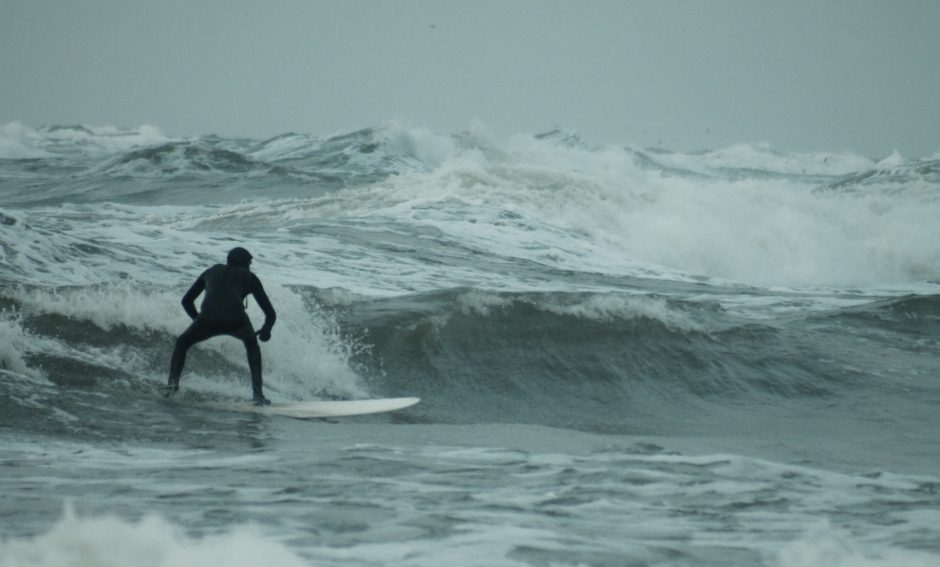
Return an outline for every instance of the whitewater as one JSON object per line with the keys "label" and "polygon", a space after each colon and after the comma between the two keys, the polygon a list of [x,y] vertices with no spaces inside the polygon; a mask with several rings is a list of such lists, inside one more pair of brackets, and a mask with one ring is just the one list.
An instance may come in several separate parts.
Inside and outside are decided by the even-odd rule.
{"label": "whitewater", "polygon": [[[940,557],[940,155],[917,157],[795,152],[754,144],[691,153],[623,145],[595,146],[566,130],[499,138],[480,126],[449,135],[393,122],[325,136],[290,132],[270,139],[167,136],[157,127],[0,125],[0,527],[0,567],[252,565],[491,565],[938,566]],[[245,246],[279,316],[270,342],[262,344],[266,396],[276,401],[418,396],[422,403],[399,412],[326,420],[303,420],[212,410],[212,402],[249,402],[251,393],[244,347],[231,337],[214,338],[192,349],[176,400],[161,398],[174,340],[189,322],[178,301],[197,276],[236,246]],[[258,326],[263,314],[249,298],[248,313]]]}

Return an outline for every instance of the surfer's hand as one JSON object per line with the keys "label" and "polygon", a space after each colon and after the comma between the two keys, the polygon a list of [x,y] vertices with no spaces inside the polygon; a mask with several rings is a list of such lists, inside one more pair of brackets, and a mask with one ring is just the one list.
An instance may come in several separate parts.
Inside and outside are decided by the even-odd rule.
{"label": "surfer's hand", "polygon": [[256,334],[261,342],[266,342],[270,340],[271,336],[271,332],[268,328],[263,328],[256,333]]}

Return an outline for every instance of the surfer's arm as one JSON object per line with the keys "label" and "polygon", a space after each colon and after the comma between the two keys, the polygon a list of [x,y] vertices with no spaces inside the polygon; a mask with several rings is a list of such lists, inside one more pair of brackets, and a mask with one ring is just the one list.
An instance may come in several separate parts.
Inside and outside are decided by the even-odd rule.
{"label": "surfer's arm", "polygon": [[262,336],[267,335],[269,336],[276,320],[276,313],[259,279],[255,276],[251,292],[255,300],[258,304],[265,316],[265,321],[258,333]]}
{"label": "surfer's arm", "polygon": [[183,308],[190,317],[190,318],[194,320],[198,317],[198,312],[195,305],[195,299],[205,290],[205,283],[202,275],[201,275],[184,295],[181,301]]}

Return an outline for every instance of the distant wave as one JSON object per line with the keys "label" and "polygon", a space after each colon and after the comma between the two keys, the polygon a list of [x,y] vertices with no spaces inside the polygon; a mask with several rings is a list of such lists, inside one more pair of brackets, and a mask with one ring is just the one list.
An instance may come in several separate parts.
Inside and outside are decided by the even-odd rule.
{"label": "distant wave", "polygon": [[55,206],[64,203],[120,203],[132,205],[241,206],[226,217],[226,227],[258,230],[267,227],[314,230],[324,222],[380,222],[425,239],[430,231],[472,253],[499,251],[504,256],[565,270],[686,279],[705,278],[768,286],[873,286],[940,280],[940,239],[940,160],[907,161],[896,154],[879,162],[851,154],[786,153],[764,146],[740,146],[693,154],[618,146],[590,147],[574,133],[558,131],[497,141],[481,130],[445,135],[390,122],[376,127],[322,137],[291,133],[260,141],[203,136],[190,139],[169,139],[153,127],[126,129],[74,126],[31,129],[18,125],[4,127],[5,145],[35,157],[0,161],[0,187],[7,206]]}
{"label": "distant wave", "polygon": [[242,153],[197,140],[195,141],[174,141],[130,150],[90,170],[90,174],[113,176],[171,178],[182,175],[227,175],[231,174],[248,175],[258,171],[269,171],[272,167],[265,163],[257,161]]}
{"label": "distant wave", "polygon": [[17,122],[13,122],[0,127],[0,160],[15,160],[34,159],[48,157],[50,154],[36,146],[37,133]]}
{"label": "distant wave", "polygon": [[[332,168],[347,169],[350,164],[367,169],[433,169],[460,152],[479,151],[492,158],[501,149],[485,133],[471,131],[448,135],[391,122],[374,127],[327,136],[287,133],[263,140],[220,138],[212,135],[186,139],[171,139],[154,126],[131,128],[79,125],[51,126],[34,129],[16,122],[0,127],[0,159],[31,159],[39,157],[64,156],[114,159],[117,154],[170,143],[200,142],[204,147],[240,153],[246,159],[291,165],[297,169]],[[857,174],[889,167],[935,160],[937,156],[908,162],[896,154],[879,162],[850,153],[790,153],[776,150],[766,145],[738,145],[726,148],[692,153],[681,153],[659,148],[640,149],[625,145],[620,150],[636,154],[638,162],[667,170],[714,175],[788,175],[837,176]],[[576,152],[611,151],[610,147],[592,148],[573,132],[557,130],[531,136],[519,136],[510,151],[524,150],[527,140]]]}
{"label": "distant wave", "polygon": [[[887,299],[859,306],[813,316],[812,318],[842,322],[848,325],[858,325],[888,333],[898,333],[905,336],[926,337],[940,337],[940,295],[919,295]],[[914,350],[928,350],[934,346],[940,346],[940,340],[926,340],[919,343]]]}

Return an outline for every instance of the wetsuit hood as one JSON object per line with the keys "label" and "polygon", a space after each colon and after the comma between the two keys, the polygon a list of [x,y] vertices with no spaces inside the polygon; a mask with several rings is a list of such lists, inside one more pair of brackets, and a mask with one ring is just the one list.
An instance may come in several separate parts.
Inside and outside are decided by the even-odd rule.
{"label": "wetsuit hood", "polygon": [[229,251],[227,257],[227,265],[234,266],[249,267],[253,256],[244,248],[240,247],[236,247]]}

